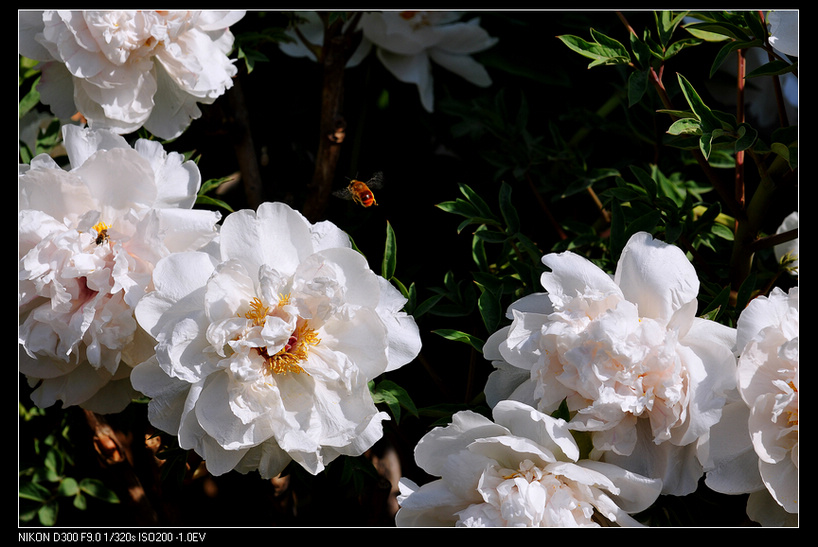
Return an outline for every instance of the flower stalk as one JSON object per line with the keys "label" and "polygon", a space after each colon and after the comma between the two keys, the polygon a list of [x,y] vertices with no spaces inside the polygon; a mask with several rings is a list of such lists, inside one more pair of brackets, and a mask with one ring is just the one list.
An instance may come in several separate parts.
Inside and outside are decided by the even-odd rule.
{"label": "flower stalk", "polygon": [[308,191],[303,210],[304,215],[313,222],[321,219],[326,208],[341,150],[341,142],[330,137],[335,134],[338,127],[345,125],[343,114],[345,67],[356,46],[355,31],[361,12],[355,13],[344,31],[346,20],[340,16],[331,21],[330,13],[319,13],[325,25],[324,41],[319,53],[318,61],[322,68],[323,76],[319,138],[313,177],[307,187]]}

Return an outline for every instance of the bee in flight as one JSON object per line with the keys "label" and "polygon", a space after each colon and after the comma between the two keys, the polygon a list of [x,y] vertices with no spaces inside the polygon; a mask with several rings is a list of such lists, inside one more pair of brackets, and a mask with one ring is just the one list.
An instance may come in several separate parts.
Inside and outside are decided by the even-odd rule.
{"label": "bee in flight", "polygon": [[372,189],[377,189],[382,187],[383,183],[383,172],[377,172],[366,182],[354,179],[351,180],[348,186],[340,190],[333,192],[334,195],[343,199],[350,199],[358,203],[364,207],[369,207],[373,205],[377,205]]}

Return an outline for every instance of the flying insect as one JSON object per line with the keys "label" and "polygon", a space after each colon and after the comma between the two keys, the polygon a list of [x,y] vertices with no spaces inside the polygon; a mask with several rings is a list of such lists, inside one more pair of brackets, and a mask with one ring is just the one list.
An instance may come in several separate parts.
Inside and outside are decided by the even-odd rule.
{"label": "flying insect", "polygon": [[369,207],[377,204],[374,194],[372,190],[381,188],[383,184],[383,172],[376,172],[368,181],[364,182],[356,179],[352,179],[348,186],[332,193],[336,196],[343,199],[352,200],[364,207]]}

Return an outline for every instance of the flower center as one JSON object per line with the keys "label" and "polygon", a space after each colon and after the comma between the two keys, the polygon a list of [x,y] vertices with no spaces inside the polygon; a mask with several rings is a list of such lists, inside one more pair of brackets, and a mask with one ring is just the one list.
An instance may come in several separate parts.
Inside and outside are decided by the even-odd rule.
{"label": "flower center", "polygon": [[[309,348],[321,342],[315,330],[311,329],[307,320],[298,317],[295,328],[284,347],[272,356],[268,352],[266,347],[257,349],[260,355],[264,358],[267,372],[271,374],[300,373],[306,373],[299,364],[307,359]],[[255,326],[264,326],[267,317],[271,311],[260,299],[254,298],[250,305],[250,310],[245,315],[246,319],[251,319]],[[289,295],[282,295],[276,307],[282,307],[289,304]]]}

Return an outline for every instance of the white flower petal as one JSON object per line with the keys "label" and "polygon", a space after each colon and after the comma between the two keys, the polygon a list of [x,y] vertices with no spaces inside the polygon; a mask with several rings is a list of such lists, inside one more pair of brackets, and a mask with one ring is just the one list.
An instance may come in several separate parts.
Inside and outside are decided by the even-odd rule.
{"label": "white flower petal", "polygon": [[669,322],[675,311],[696,298],[698,294],[699,284],[697,275],[692,265],[679,248],[654,239],[647,233],[641,232],[632,236],[623,250],[618,263],[615,278],[616,283],[621,289],[626,299],[637,304],[640,316],[653,318],[665,324]]}
{"label": "white flower petal", "polygon": [[408,55],[398,54],[384,49],[378,48],[376,52],[378,58],[391,73],[399,80],[405,83],[415,84],[419,91],[422,106],[429,112],[433,112],[433,84],[430,61],[425,52],[414,55]]}

